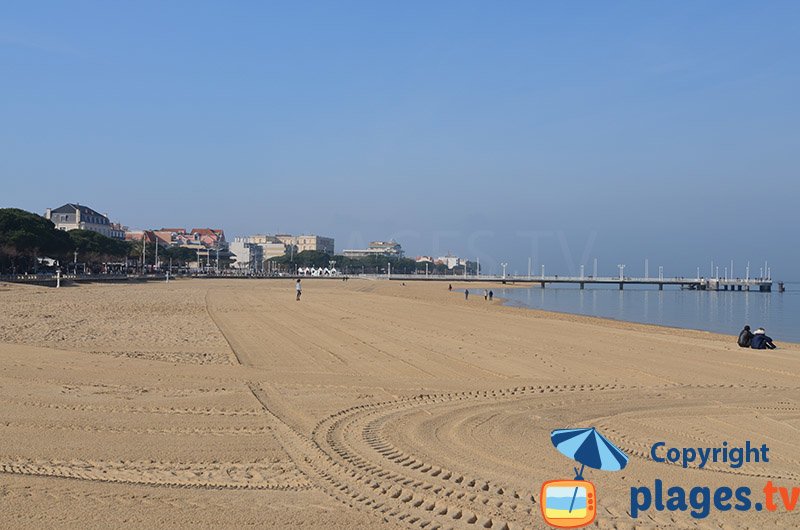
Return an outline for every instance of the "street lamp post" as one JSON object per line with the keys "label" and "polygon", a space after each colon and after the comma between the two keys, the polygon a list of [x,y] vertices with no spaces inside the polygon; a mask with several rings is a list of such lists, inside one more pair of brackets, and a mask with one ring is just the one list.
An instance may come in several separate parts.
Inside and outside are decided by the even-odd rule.
{"label": "street lamp post", "polygon": [[506,277],[506,268],[508,264],[506,262],[502,262],[501,265],[503,270],[502,277],[504,280]]}

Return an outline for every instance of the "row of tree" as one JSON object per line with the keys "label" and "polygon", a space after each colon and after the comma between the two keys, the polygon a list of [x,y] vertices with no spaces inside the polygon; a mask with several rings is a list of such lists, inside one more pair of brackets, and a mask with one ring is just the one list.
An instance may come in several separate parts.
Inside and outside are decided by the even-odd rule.
{"label": "row of tree", "polygon": [[[34,273],[49,268],[42,260],[46,258],[65,265],[75,262],[81,262],[86,270],[100,271],[107,263],[115,263],[124,270],[129,264],[141,262],[143,241],[130,242],[114,239],[95,232],[84,230],[72,230],[68,232],[56,229],[52,222],[34,213],[14,208],[0,209],[0,273]],[[168,247],[159,249],[159,262],[164,263],[171,259],[176,266],[184,266],[190,261],[194,261],[198,258],[194,250],[182,247]],[[146,264],[153,264],[155,257],[155,243],[146,244],[144,255]]]}
{"label": "row of tree", "polygon": [[[384,256],[369,256],[356,258],[339,255],[334,256],[318,251],[304,251],[293,255],[288,254],[270,259],[270,270],[276,270],[286,272],[292,272],[299,267],[306,267],[323,268],[332,266],[344,274],[356,274],[360,273],[373,274],[383,274],[388,272],[390,265],[392,273],[401,274],[418,274],[427,272],[431,274],[463,274],[464,270],[463,265],[448,269],[446,265],[430,263],[420,262],[407,258]],[[468,274],[475,274],[476,264],[472,262],[467,262]]]}

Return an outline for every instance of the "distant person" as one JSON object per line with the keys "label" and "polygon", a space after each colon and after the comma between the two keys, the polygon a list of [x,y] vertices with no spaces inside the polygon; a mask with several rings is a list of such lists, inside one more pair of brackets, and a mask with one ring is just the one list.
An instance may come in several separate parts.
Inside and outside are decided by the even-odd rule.
{"label": "distant person", "polygon": [[751,346],[751,342],[754,334],[750,330],[750,325],[745,325],[743,330],[740,333],[737,342],[738,345],[743,348],[748,348]]}
{"label": "distant person", "polygon": [[450,291],[452,291],[452,284],[449,284],[448,289]]}
{"label": "distant person", "polygon": [[488,300],[488,290],[486,289],[484,289],[484,299],[487,300]]}
{"label": "distant person", "polygon": [[758,328],[753,335],[751,342],[751,349],[775,349],[776,347],[773,342],[771,338],[765,334],[765,328]]}
{"label": "distant person", "polygon": [[301,281],[299,278],[296,281],[296,301],[300,301],[301,296],[302,292]]}
{"label": "distant person", "polygon": [[491,289],[488,294],[489,300],[490,301],[492,301],[493,297],[493,292]]}
{"label": "distant person", "polygon": [[465,289],[465,300],[468,300],[469,294],[469,290],[467,289]]}

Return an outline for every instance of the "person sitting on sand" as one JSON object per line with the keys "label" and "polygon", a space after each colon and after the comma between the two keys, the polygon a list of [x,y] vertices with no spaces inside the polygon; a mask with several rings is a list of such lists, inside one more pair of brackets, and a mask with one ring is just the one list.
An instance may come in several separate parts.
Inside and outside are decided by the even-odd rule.
{"label": "person sitting on sand", "polygon": [[751,349],[775,349],[776,347],[773,342],[771,338],[765,334],[765,328],[758,328],[753,335],[751,342]]}
{"label": "person sitting on sand", "polygon": [[740,347],[747,348],[751,347],[751,341],[753,337],[753,333],[750,330],[750,325],[745,325],[743,330],[740,333],[737,342]]}

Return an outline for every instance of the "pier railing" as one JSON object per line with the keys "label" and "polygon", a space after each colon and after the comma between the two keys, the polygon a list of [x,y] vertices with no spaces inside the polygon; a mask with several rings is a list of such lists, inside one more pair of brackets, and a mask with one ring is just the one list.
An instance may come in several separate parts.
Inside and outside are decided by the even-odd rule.
{"label": "pier railing", "polygon": [[543,288],[548,284],[575,284],[582,288],[588,285],[617,285],[621,290],[626,285],[648,285],[657,286],[660,290],[665,286],[677,286],[688,289],[705,290],[715,290],[748,291],[752,290],[771,291],[772,279],[760,278],[724,278],[648,277],[626,277],[563,276],[559,275],[546,276],[524,275],[442,275],[408,274],[382,274],[380,275],[364,275],[364,277],[383,278],[391,280],[416,281],[477,282],[523,283],[540,284]]}

